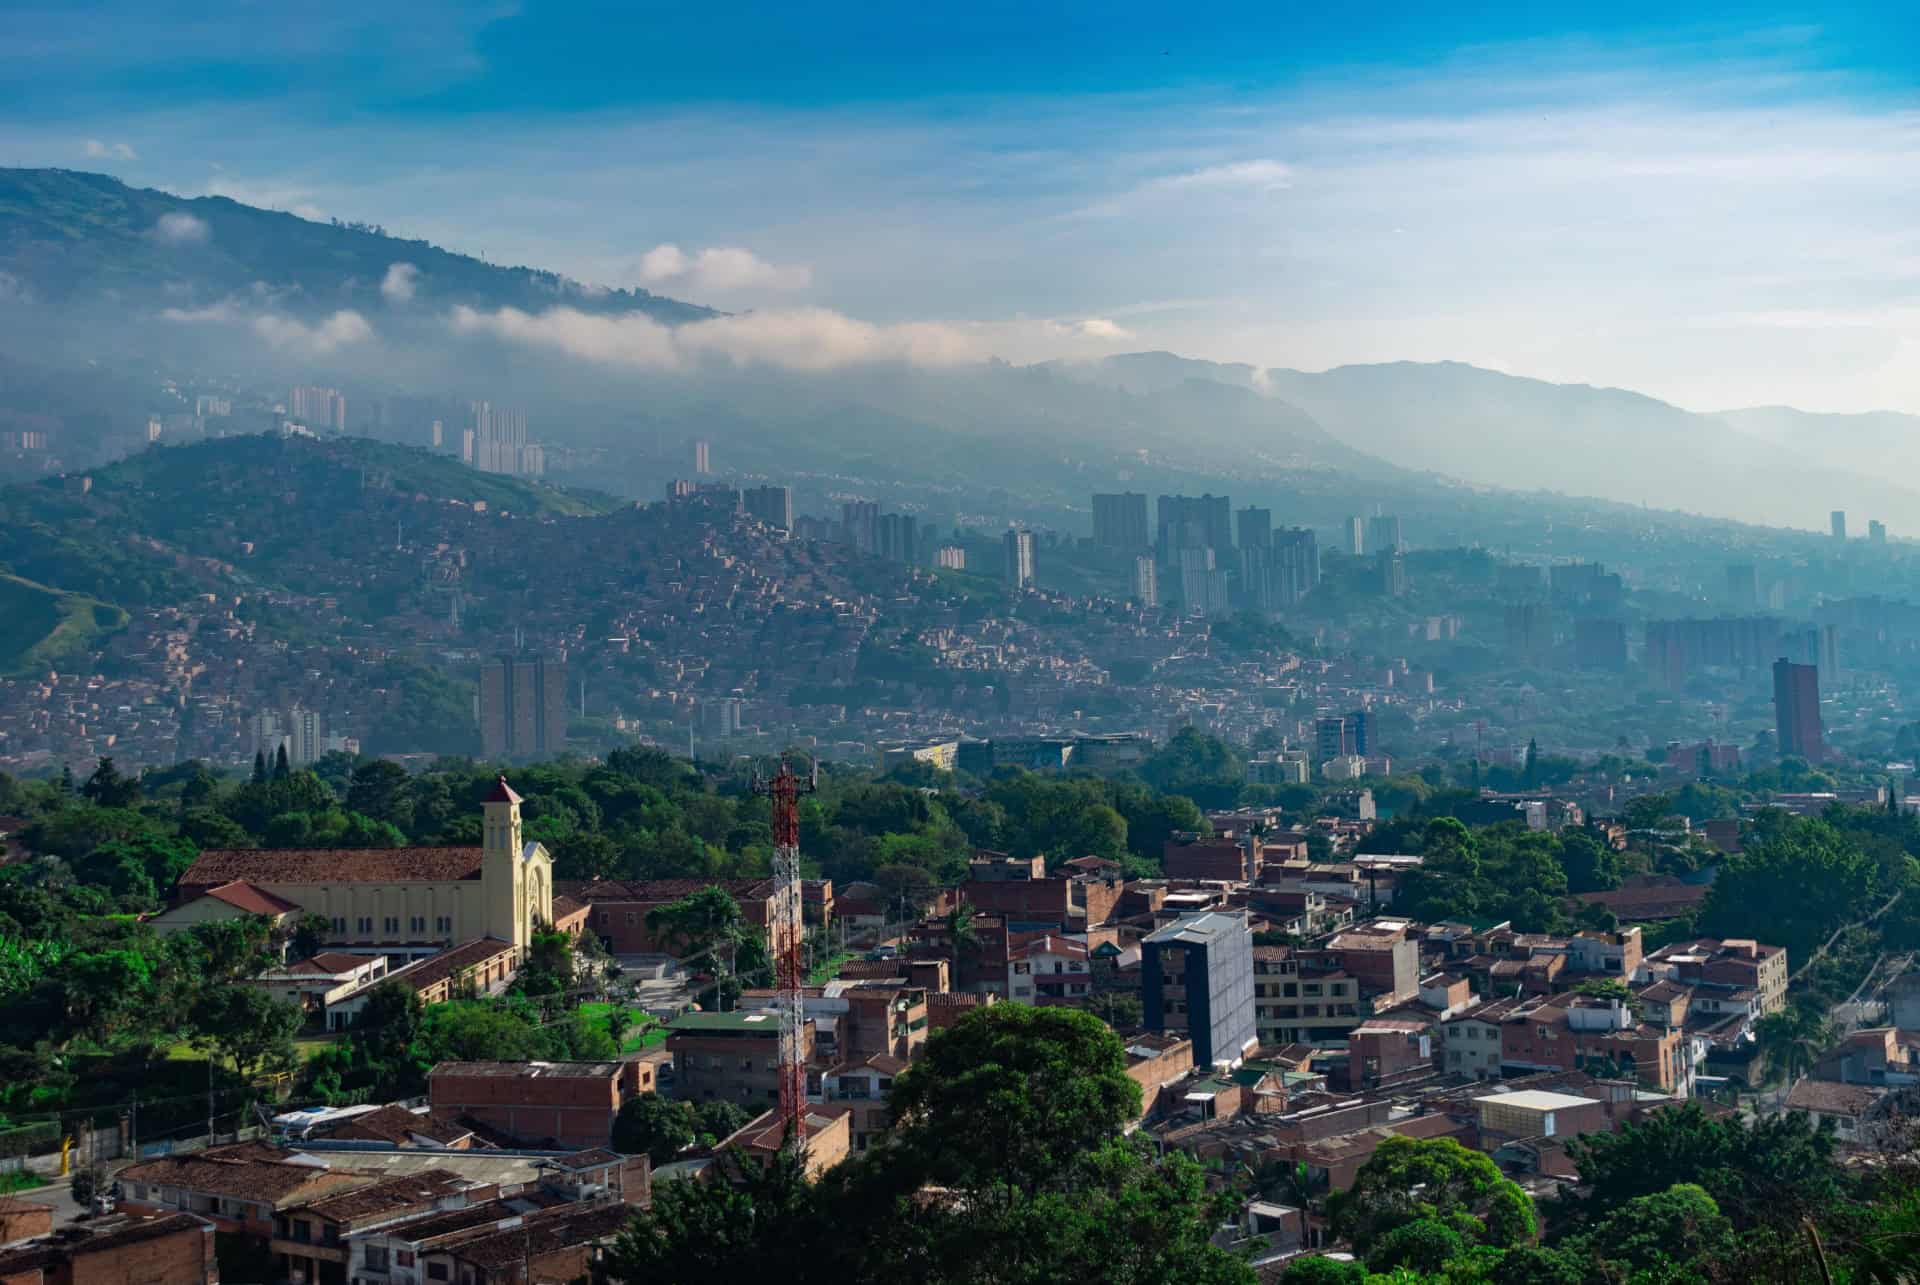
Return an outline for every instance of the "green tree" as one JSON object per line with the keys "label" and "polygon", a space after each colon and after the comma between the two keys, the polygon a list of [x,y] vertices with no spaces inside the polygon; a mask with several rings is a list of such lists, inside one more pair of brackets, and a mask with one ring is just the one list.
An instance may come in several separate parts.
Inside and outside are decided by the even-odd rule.
{"label": "green tree", "polygon": [[1719,1279],[1716,1269],[1732,1259],[1736,1251],[1734,1228],[1705,1189],[1695,1184],[1677,1184],[1661,1192],[1633,1198],[1561,1244],[1563,1252],[1606,1262],[1610,1279],[1683,1283]]}
{"label": "green tree", "polygon": [[700,954],[718,944],[724,944],[741,934],[744,918],[736,901],[726,890],[717,886],[709,886],[647,913],[646,922],[649,931],[668,942],[684,957]]}
{"label": "green tree", "polygon": [[1140,775],[1163,793],[1186,796],[1203,808],[1231,807],[1236,803],[1245,781],[1244,762],[1223,742],[1188,727],[1182,729],[1140,767]]}
{"label": "green tree", "polygon": [[669,1163],[696,1140],[695,1118],[686,1103],[664,1097],[656,1093],[642,1093],[622,1104],[615,1118],[611,1134],[611,1147],[622,1154],[647,1153],[655,1166]]}
{"label": "green tree", "polygon": [[1803,958],[1842,923],[1866,913],[1878,890],[1877,870],[1860,848],[1825,821],[1791,817],[1758,828],[1757,841],[1725,859],[1700,911],[1701,931],[1716,936],[1740,936],[1756,924],[1766,924],[1768,939],[1786,947],[1793,958]]}
{"label": "green tree", "polygon": [[1356,1248],[1372,1265],[1374,1246],[1397,1228],[1428,1220],[1441,1222],[1474,1242],[1502,1248],[1531,1240],[1537,1230],[1532,1198],[1502,1174],[1489,1156],[1467,1149],[1451,1138],[1418,1139],[1395,1135],[1386,1139],[1356,1175],[1353,1186],[1329,1199],[1328,1206],[1336,1231],[1352,1240]]}
{"label": "green tree", "polygon": [[1081,1154],[1112,1138],[1139,1110],[1140,1088],[1126,1073],[1125,1051],[1118,1037],[1092,1014],[1072,1009],[1001,1005],[974,1010],[929,1041],[921,1058],[896,1080],[892,1100],[894,1114],[932,1175],[949,1184],[974,1188],[1004,1183],[1030,1192],[1058,1180]]}
{"label": "green tree", "polygon": [[737,1104],[719,1099],[693,1104],[693,1112],[698,1132],[719,1142],[750,1123],[754,1117],[752,1113]]}
{"label": "green tree", "polygon": [[411,789],[411,778],[405,768],[389,760],[370,759],[354,767],[348,781],[346,795],[346,809],[377,821],[386,822],[401,831],[411,831],[414,818],[414,804]]}
{"label": "green tree", "polygon": [[596,1282],[782,1280],[806,1280],[813,1272],[806,1250],[822,1241],[818,1190],[807,1182],[798,1153],[788,1148],[763,1170],[749,1162],[735,1166],[739,1181],[659,1183],[650,1208],[637,1212],[609,1247],[595,1270]]}
{"label": "green tree", "polygon": [[1783,1078],[1789,1085],[1810,1073],[1820,1057],[1835,1041],[1835,1033],[1818,1013],[1806,1008],[1790,1006],[1763,1016],[1753,1025],[1756,1042],[1765,1059],[1768,1080]]}
{"label": "green tree", "polygon": [[96,768],[81,789],[81,795],[97,806],[107,808],[131,808],[137,806],[141,797],[141,786],[138,777],[126,777],[119,773],[111,756],[99,758]]}
{"label": "green tree", "polygon": [[293,956],[299,960],[310,959],[322,951],[331,932],[331,924],[326,917],[310,912],[302,914],[296,922],[290,938],[290,945]]}
{"label": "green tree", "polygon": [[1828,1206],[1841,1195],[1841,1174],[1833,1160],[1833,1135],[1814,1128],[1803,1114],[1780,1115],[1748,1123],[1738,1118],[1720,1119],[1710,1116],[1696,1103],[1656,1111],[1611,1133],[1588,1135],[1568,1143],[1568,1152],[1586,1184],[1586,1195],[1562,1206],[1562,1214],[1598,1221],[1635,1198],[1656,1194],[1682,1183],[1705,1188],[1722,1212],[1743,1230]]}
{"label": "green tree", "polygon": [[242,1080],[250,1080],[264,1070],[288,1067],[294,1063],[293,1039],[304,1023],[304,1013],[298,1005],[275,999],[265,989],[248,985],[224,985],[209,989],[197,1002],[194,1013],[195,1033],[193,1043],[208,1054],[224,1057]]}

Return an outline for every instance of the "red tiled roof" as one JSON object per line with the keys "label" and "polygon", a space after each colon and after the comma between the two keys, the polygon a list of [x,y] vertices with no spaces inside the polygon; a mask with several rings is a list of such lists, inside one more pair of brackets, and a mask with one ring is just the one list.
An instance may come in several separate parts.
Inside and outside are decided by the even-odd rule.
{"label": "red tiled roof", "polygon": [[237,879],[208,889],[206,895],[249,913],[274,916],[285,914],[300,909],[297,905],[243,880]]}
{"label": "red tiled roof", "polygon": [[364,966],[379,961],[380,955],[361,955],[339,952],[322,952],[304,960],[296,962],[274,972],[315,976],[336,977],[352,973]]}
{"label": "red tiled roof", "polygon": [[513,944],[496,938],[488,937],[466,942],[404,967],[371,984],[376,985],[386,981],[396,981],[418,992],[426,989],[451,976],[462,969],[475,967],[517,949]]}
{"label": "red tiled roof", "polygon": [[276,1204],[298,1194],[311,1197],[372,1184],[373,1177],[349,1170],[331,1170],[286,1161],[288,1153],[269,1147],[244,1144],[181,1156],[171,1156],[135,1164],[120,1172],[122,1181],[179,1187],[198,1193]]}
{"label": "red tiled roof", "polygon": [[386,849],[288,849],[284,850],[212,849],[203,851],[178,881],[183,896],[239,881],[261,884],[293,884],[478,880],[481,876],[482,847],[403,847]]}
{"label": "red tiled roof", "polygon": [[773,892],[772,879],[735,880],[662,879],[646,881],[597,880],[592,881],[560,880],[555,882],[555,893],[578,902],[671,902],[700,891],[710,886],[719,886],[738,899],[749,897],[770,898]]}
{"label": "red tiled roof", "polygon": [[487,803],[502,803],[519,804],[523,799],[509,786],[506,776],[503,774],[498,777],[494,788],[482,802]]}

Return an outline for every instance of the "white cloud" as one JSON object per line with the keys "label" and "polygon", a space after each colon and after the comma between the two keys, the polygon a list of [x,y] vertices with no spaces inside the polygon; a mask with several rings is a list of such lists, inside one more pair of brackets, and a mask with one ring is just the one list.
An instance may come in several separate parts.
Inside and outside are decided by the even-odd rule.
{"label": "white cloud", "polygon": [[690,256],[674,244],[662,244],[645,253],[640,262],[637,273],[645,285],[717,293],[744,290],[799,290],[811,284],[811,270],[803,265],[777,266],[762,259],[749,250],[737,247],[708,247]]}
{"label": "white cloud", "polygon": [[490,336],[518,344],[558,351],[590,361],[656,371],[689,371],[712,361],[736,366],[767,365],[793,371],[820,372],[873,363],[902,363],[924,368],[952,367],[985,361],[991,357],[1105,353],[1130,334],[1107,319],[982,322],[929,321],[876,324],[817,308],[749,312],[669,327],[637,313],[607,317],[560,306],[534,315],[511,307],[485,313],[463,306],[452,311],[448,322],[457,334]]}
{"label": "white cloud", "polygon": [[188,324],[224,324],[241,320],[247,315],[230,300],[223,300],[217,303],[196,308],[168,307],[160,313],[161,319],[170,322]]}
{"label": "white cloud", "polygon": [[309,323],[280,313],[252,311],[231,298],[197,308],[167,308],[160,313],[161,320],[184,324],[245,324],[259,338],[276,349],[291,350],[317,355],[330,353],[342,347],[364,342],[373,337],[373,329],[362,315],[350,310],[341,310],[316,323]]}
{"label": "white cloud", "polygon": [[420,273],[415,265],[405,262],[395,262],[388,267],[380,286],[381,293],[388,302],[398,304],[409,302],[414,297]]}
{"label": "white cloud", "polygon": [[136,160],[138,156],[137,152],[130,144],[123,141],[110,143],[99,139],[87,139],[84,145],[84,153],[88,158],[99,159]]}
{"label": "white cloud", "polygon": [[1154,181],[1156,186],[1169,189],[1188,189],[1201,188],[1222,190],[1243,189],[1258,191],[1271,191],[1289,186],[1293,175],[1292,167],[1273,159],[1257,159],[1212,166]]}
{"label": "white cloud", "polygon": [[1072,333],[1098,339],[1126,340],[1134,337],[1132,332],[1109,318],[1087,318],[1067,324]]}
{"label": "white cloud", "polygon": [[164,244],[179,246],[203,244],[210,239],[210,226],[202,219],[189,213],[174,211],[161,216],[154,226],[153,236]]}
{"label": "white cloud", "polygon": [[278,314],[263,314],[254,318],[251,324],[255,333],[274,348],[291,349],[317,354],[329,353],[340,347],[364,342],[373,336],[372,326],[358,313],[350,310],[339,310],[318,324],[310,324]]}

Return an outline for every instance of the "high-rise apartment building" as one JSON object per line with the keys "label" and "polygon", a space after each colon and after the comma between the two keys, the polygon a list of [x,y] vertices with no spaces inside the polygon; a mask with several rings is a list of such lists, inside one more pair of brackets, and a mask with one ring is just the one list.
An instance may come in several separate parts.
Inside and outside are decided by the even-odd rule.
{"label": "high-rise apartment building", "polygon": [[934,563],[937,568],[964,572],[966,568],[966,552],[963,546],[952,544],[940,545],[935,551]]}
{"label": "high-rise apartment building", "polygon": [[1255,1020],[1252,941],[1247,913],[1214,910],[1182,918],[1141,939],[1141,982],[1144,1025],[1157,1033],[1184,1032],[1192,1041],[1195,1067],[1237,1065],[1258,1042]]}
{"label": "high-rise apartment building", "polygon": [[1199,497],[1160,495],[1157,502],[1156,549],[1162,561],[1171,564],[1177,562],[1177,551],[1182,548],[1211,548],[1223,554],[1232,548],[1230,497],[1204,494]]}
{"label": "high-rise apartment building", "polygon": [[1401,554],[1389,549],[1378,554],[1378,568],[1380,589],[1384,596],[1393,597],[1405,596],[1409,588],[1404,559]]}
{"label": "high-rise apartment building", "polygon": [[770,527],[789,532],[793,530],[794,520],[791,488],[787,486],[770,485],[746,488],[743,492],[744,507],[748,515]]}
{"label": "high-rise apartment building", "polygon": [[1018,591],[1033,588],[1035,581],[1035,540],[1033,531],[1022,529],[1016,529],[1007,531],[1004,538],[1006,584]]}
{"label": "high-rise apartment building", "polygon": [[711,471],[710,452],[710,442],[704,439],[694,440],[692,445],[693,467],[694,473],[698,476],[710,475]]}
{"label": "high-rise apartment building", "polygon": [[1846,512],[1839,510],[1834,510],[1830,516],[1831,532],[1834,540],[1844,542],[1847,538],[1847,525]]}
{"label": "high-rise apartment building", "polygon": [[1243,553],[1248,550],[1270,550],[1272,543],[1272,513],[1270,509],[1250,506],[1236,512],[1236,530],[1238,547]]}
{"label": "high-rise apartment building", "polygon": [[1346,719],[1338,716],[1323,716],[1315,719],[1315,760],[1322,762],[1354,753],[1352,734]]}
{"label": "high-rise apartment building", "polygon": [[876,528],[879,516],[879,506],[877,502],[865,500],[844,501],[841,507],[841,524],[844,542],[858,552],[874,553],[877,547]]}
{"label": "high-rise apartment building", "polygon": [[1297,527],[1278,530],[1273,537],[1273,574],[1277,583],[1277,595],[1280,606],[1296,605],[1318,586],[1320,569],[1316,534],[1311,528]]}
{"label": "high-rise apartment building", "polygon": [[1876,519],[1870,519],[1868,523],[1868,539],[1871,544],[1883,546],[1887,543],[1887,532],[1885,524],[1881,521]]}
{"label": "high-rise apartment building", "polygon": [[469,404],[471,451],[464,453],[469,463],[484,472],[517,476],[538,476],[544,471],[544,451],[529,444],[526,412],[494,406],[487,401],[474,401]]}
{"label": "high-rise apartment building", "polygon": [[480,683],[479,700],[483,751],[487,757],[524,757],[557,753],[565,749],[567,717],[564,664],[542,658],[502,657],[483,666]]}
{"label": "high-rise apartment building", "polygon": [[1345,521],[1344,533],[1347,553],[1351,556],[1357,557],[1363,555],[1366,549],[1364,519],[1358,516],[1350,516]]}
{"label": "high-rise apartment building", "polygon": [[1366,536],[1367,548],[1383,554],[1391,552],[1398,553],[1404,550],[1400,519],[1393,515],[1377,515],[1368,520]]}
{"label": "high-rise apartment building", "polygon": [[1622,620],[1609,618],[1579,618],[1574,623],[1574,645],[1575,663],[1579,668],[1612,671],[1625,671],[1628,652],[1626,626]]}
{"label": "high-rise apartment building", "polygon": [[1214,548],[1208,547],[1187,547],[1176,550],[1183,608],[1188,615],[1197,614],[1212,618],[1228,615],[1231,610],[1225,571],[1219,568]]}
{"label": "high-rise apartment building", "polygon": [[1096,546],[1125,551],[1138,551],[1151,546],[1146,494],[1125,492],[1116,494],[1097,494],[1093,496],[1093,538]]}
{"label": "high-rise apartment building", "polygon": [[882,557],[891,561],[913,564],[918,562],[918,534],[917,521],[913,516],[905,514],[887,514],[879,517],[875,525],[876,552]]}
{"label": "high-rise apartment building", "polygon": [[290,389],[288,400],[288,417],[311,429],[324,428],[344,433],[346,425],[346,403],[344,395],[337,389],[314,386],[296,386]]}
{"label": "high-rise apartment building", "polygon": [[1157,584],[1157,564],[1151,554],[1142,553],[1134,557],[1130,588],[1133,601],[1142,608],[1155,609],[1159,604]]}
{"label": "high-rise apartment building", "polygon": [[1825,753],[1819,701],[1817,667],[1810,664],[1798,664],[1781,657],[1773,665],[1775,707],[1778,750],[1782,757],[1798,756],[1814,764],[1824,761]]}

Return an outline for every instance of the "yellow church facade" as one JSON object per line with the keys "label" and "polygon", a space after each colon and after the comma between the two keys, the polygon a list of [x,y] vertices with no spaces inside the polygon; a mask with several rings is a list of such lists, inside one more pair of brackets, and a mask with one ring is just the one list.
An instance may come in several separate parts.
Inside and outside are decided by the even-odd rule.
{"label": "yellow church facade", "polygon": [[177,931],[199,922],[263,913],[286,925],[313,914],[329,922],[328,946],[411,959],[434,954],[450,945],[489,937],[525,952],[535,925],[553,923],[552,861],[544,846],[523,838],[519,797],[501,776],[483,804],[483,843],[478,847],[412,847],[389,849],[206,850],[181,877],[175,905],[151,922],[161,933]]}

